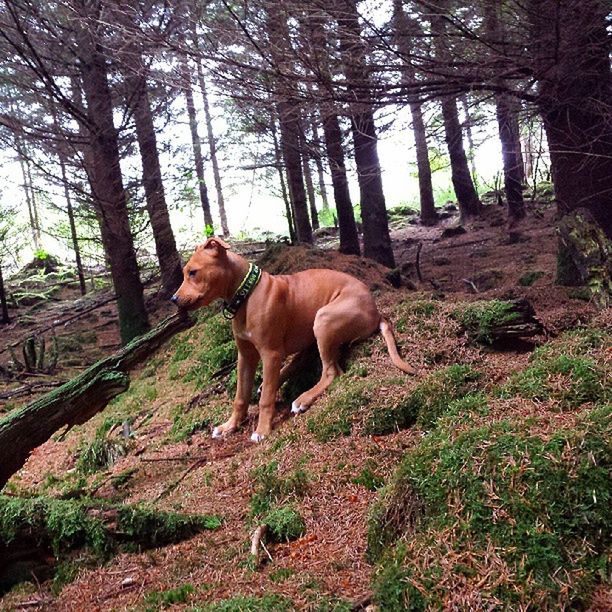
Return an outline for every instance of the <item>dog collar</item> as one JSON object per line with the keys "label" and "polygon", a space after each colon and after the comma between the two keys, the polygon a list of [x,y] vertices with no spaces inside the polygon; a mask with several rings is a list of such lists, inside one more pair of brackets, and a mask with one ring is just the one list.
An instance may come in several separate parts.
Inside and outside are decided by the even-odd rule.
{"label": "dog collar", "polygon": [[255,287],[261,278],[262,271],[257,265],[250,263],[248,271],[230,302],[224,302],[222,313],[226,319],[232,319],[242,305],[248,298]]}

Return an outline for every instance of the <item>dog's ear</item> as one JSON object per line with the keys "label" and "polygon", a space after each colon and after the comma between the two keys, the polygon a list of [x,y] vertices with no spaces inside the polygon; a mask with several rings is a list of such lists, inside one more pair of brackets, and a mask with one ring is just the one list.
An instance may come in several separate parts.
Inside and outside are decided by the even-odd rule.
{"label": "dog's ear", "polygon": [[206,240],[206,242],[198,246],[195,250],[209,250],[214,251],[214,254],[217,255],[225,254],[226,251],[230,249],[230,245],[220,238],[216,237],[211,237]]}

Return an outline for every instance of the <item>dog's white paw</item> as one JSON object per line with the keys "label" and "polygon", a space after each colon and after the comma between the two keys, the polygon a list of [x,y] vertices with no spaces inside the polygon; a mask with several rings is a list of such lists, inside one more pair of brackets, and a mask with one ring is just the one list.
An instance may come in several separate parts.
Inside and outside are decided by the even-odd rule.
{"label": "dog's white paw", "polygon": [[220,427],[215,427],[212,432],[212,438],[221,438],[223,435],[223,433]]}
{"label": "dog's white paw", "polygon": [[307,406],[297,404],[296,400],[292,404],[291,409],[291,413],[297,415],[306,411],[307,410]]}
{"label": "dog's white paw", "polygon": [[265,436],[256,432],[253,432],[251,436],[250,440],[255,443],[258,443],[264,440],[265,438]]}

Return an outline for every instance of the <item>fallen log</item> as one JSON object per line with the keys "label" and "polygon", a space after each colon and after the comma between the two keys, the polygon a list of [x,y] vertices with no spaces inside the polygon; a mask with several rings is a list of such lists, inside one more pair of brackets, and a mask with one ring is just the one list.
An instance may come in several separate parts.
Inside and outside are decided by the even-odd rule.
{"label": "fallen log", "polygon": [[542,324],[537,318],[533,307],[528,300],[521,298],[507,301],[499,300],[479,301],[457,309],[453,312],[453,316],[460,324],[462,329],[472,341],[484,344],[497,344],[510,342],[535,336],[544,333],[544,328]]}
{"label": "fallen log", "polygon": [[104,408],[112,398],[127,390],[129,383],[128,371],[149,356],[173,335],[192,326],[194,321],[185,314],[180,313],[166,319],[149,332],[137,338],[115,353],[97,362],[73,379],[33,402],[9,414],[0,421],[0,490],[10,477],[23,466],[31,451],[46,441],[63,426],[71,427],[76,424],[82,424]]}

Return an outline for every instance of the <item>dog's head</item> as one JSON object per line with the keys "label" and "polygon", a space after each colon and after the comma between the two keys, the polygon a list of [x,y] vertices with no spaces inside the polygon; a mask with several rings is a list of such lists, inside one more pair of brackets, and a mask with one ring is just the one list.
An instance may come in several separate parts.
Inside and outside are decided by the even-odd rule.
{"label": "dog's head", "polygon": [[227,252],[229,245],[220,238],[212,237],[202,244],[197,246],[193,254],[183,269],[183,281],[177,292],[169,299],[181,309],[192,310],[208,305],[215,299],[222,296],[227,284]]}

